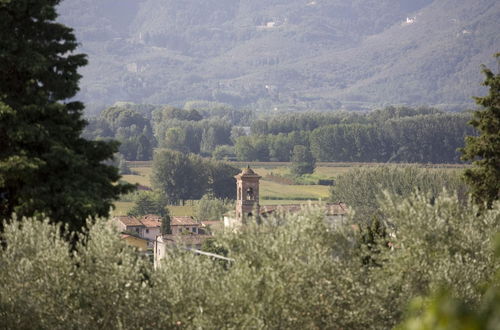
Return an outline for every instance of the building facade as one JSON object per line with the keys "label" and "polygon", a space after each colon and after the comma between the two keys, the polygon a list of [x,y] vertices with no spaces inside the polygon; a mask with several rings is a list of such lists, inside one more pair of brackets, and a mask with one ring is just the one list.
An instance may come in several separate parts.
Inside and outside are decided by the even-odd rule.
{"label": "building facade", "polygon": [[[291,204],[260,206],[259,199],[259,186],[261,177],[249,167],[248,167],[239,174],[235,176],[236,180],[237,197],[235,210],[224,215],[224,227],[229,228],[237,228],[247,223],[251,219],[260,219],[268,217],[279,212],[295,213],[301,211],[310,205],[306,204]],[[348,212],[347,206],[343,203],[322,203],[320,207],[324,208],[325,219],[330,222],[335,223],[339,223],[344,219]]]}

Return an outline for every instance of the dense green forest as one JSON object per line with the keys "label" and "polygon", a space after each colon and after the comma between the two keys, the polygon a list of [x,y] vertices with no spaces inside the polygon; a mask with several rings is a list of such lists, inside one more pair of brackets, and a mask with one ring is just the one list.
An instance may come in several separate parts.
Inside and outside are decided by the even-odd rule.
{"label": "dense green forest", "polygon": [[469,113],[450,113],[427,107],[414,108],[404,107],[389,107],[369,112],[331,112],[325,113],[309,112],[298,114],[293,113],[267,116],[259,115],[247,110],[236,110],[226,107],[201,110],[154,106],[143,106],[131,104],[119,104],[105,110],[97,117],[91,118],[83,136],[91,139],[115,139],[121,142],[120,152],[126,160],[152,160],[154,147],[163,148],[222,159],[246,161],[272,161],[287,162],[292,160],[294,146],[301,145],[310,148],[315,160],[327,162],[337,161],[348,162],[396,162],[451,163],[459,162],[458,148],[463,147],[465,135],[474,135],[474,129],[466,123],[471,119]]}
{"label": "dense green forest", "polygon": [[86,102],[90,111],[98,106],[110,105],[118,101],[130,101],[138,103],[169,104],[181,107],[190,100],[216,101],[266,111],[276,108],[280,110],[308,110],[355,109],[379,107],[386,104],[432,104],[447,108],[461,108],[472,103],[471,95],[482,95],[480,64],[495,65],[490,55],[498,51],[500,3],[494,0],[381,0],[377,1],[311,0],[246,0],[242,1],[214,0],[163,1],[157,0],[122,0],[118,8],[113,0],[66,0],[58,7],[62,22],[74,28],[81,45],[81,51],[88,54],[90,64],[81,71],[83,78],[79,97]]}

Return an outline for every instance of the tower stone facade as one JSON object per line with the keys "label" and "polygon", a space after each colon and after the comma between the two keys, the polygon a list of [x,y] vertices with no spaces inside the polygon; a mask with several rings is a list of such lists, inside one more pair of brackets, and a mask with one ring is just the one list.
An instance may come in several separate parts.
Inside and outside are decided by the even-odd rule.
{"label": "tower stone facade", "polygon": [[[237,189],[236,212],[235,216],[237,221],[244,225],[247,218],[253,216],[259,216],[258,212],[260,211],[259,198],[259,181],[261,177],[257,174],[249,167],[248,167],[239,174],[235,176],[237,185]],[[257,214],[253,213],[257,212]]]}

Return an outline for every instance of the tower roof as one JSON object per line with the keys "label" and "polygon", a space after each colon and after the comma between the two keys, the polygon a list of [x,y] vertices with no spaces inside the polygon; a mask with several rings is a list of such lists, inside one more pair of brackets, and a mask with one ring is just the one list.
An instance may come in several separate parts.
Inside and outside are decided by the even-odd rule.
{"label": "tower roof", "polygon": [[249,166],[242,171],[242,172],[235,176],[235,178],[239,179],[240,178],[262,178],[249,167]]}

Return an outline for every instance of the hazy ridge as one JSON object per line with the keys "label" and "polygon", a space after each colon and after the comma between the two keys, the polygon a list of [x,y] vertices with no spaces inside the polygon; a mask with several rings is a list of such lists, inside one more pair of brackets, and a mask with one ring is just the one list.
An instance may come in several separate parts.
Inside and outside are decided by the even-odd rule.
{"label": "hazy ridge", "polygon": [[401,1],[281,0],[268,1],[200,0],[123,0],[119,2],[108,0],[65,0],[60,7],[61,21],[73,27],[82,45],[81,50],[89,55],[90,64],[82,70],[83,78],[79,98],[90,104],[110,105],[117,101],[181,105],[190,100],[214,101],[264,110],[272,109],[297,110],[310,109],[325,110],[341,108],[356,109],[390,104],[437,105],[450,109],[462,108],[473,103],[470,96],[482,94],[480,64],[494,66],[493,53],[500,51],[500,2],[493,0],[439,0]]}

